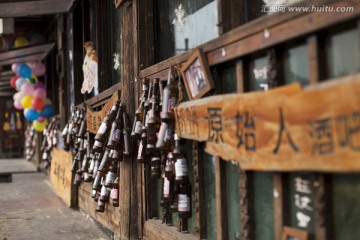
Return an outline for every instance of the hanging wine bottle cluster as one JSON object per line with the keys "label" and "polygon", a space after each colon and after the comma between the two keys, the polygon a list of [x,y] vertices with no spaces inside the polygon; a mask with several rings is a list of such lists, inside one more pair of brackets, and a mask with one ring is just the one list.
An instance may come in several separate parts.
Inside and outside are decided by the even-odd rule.
{"label": "hanging wine bottle cluster", "polygon": [[142,93],[139,105],[136,113],[131,136],[135,139],[139,141],[137,160],[140,163],[151,163],[151,174],[152,178],[160,178],[162,183],[161,200],[160,204],[163,209],[162,222],[172,226],[171,213],[177,212],[179,217],[179,231],[187,232],[187,219],[192,216],[191,203],[191,187],[188,176],[188,162],[184,145],[184,140],[178,137],[175,130],[175,122],[174,109],[178,102],[179,95],[178,86],[179,80],[179,75],[175,68],[170,68],[167,83],[164,89],[162,83],[156,78],[151,82],[147,79],[142,79]]}
{"label": "hanging wine bottle cluster", "polygon": [[28,126],[25,132],[25,151],[26,159],[29,161],[34,157],[36,148],[37,136],[37,135],[33,126]]}
{"label": "hanging wine bottle cluster", "polygon": [[111,198],[113,207],[119,207],[119,163],[125,159],[131,157],[132,153],[132,145],[130,137],[131,131],[128,116],[121,105],[120,101],[116,101],[114,105],[103,120],[95,136],[87,130],[86,110],[86,106],[80,109],[76,109],[70,120],[64,129],[62,134],[65,148],[72,150],[73,160],[73,164],[72,171],[75,175],[73,185],[79,185],[83,182],[92,182],[92,197],[97,203],[96,212],[105,212],[105,205]]}
{"label": "hanging wine bottle cluster", "polygon": [[40,167],[44,169],[48,169],[51,163],[51,153],[52,149],[58,145],[58,141],[59,123],[58,118],[53,118],[47,126],[45,130],[43,132],[43,138],[40,150],[41,154],[41,162]]}

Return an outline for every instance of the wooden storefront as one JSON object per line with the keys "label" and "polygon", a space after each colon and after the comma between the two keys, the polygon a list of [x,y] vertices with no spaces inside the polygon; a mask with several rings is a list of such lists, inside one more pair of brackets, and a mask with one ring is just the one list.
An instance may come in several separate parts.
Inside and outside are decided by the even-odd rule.
{"label": "wooden storefront", "polygon": [[[150,165],[136,162],[139,142],[133,141],[133,157],[120,163],[119,196],[120,208],[107,207],[105,213],[95,213],[96,204],[91,197],[91,185],[83,182],[78,189],[78,207],[122,239],[252,239],[256,240],[287,239],[294,235],[297,239],[338,240],[359,239],[360,230],[355,226],[360,219],[360,166],[358,162],[359,135],[360,41],[360,2],[351,0],[283,1],[284,12],[276,5],[267,5],[262,1],[236,0],[178,0],[174,1],[136,0],[118,1],[80,0],[69,13],[57,17],[57,78],[59,89],[59,112],[63,128],[73,110],[85,103],[91,110],[105,112],[114,94],[120,99],[132,125],[141,95],[141,79],[166,81],[170,67],[183,68],[196,51],[201,50],[215,87],[200,99],[190,100],[183,85],[184,102],[176,108],[176,128],[179,136],[187,139],[186,145],[191,189],[192,215],[188,220],[187,233],[179,232],[177,213],[163,215],[161,204],[161,180],[150,178]],[[79,93],[82,85],[83,44],[92,40],[98,53],[98,93]]]}

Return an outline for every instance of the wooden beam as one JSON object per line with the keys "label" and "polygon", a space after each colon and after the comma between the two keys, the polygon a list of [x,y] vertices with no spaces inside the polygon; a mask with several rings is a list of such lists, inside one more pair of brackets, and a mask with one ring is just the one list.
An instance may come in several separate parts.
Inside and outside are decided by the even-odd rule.
{"label": "wooden beam", "polygon": [[320,75],[319,72],[319,64],[318,45],[318,39],[316,35],[311,35],[307,40],[308,49],[308,53],[309,59],[308,58],[309,68],[309,82],[312,86],[313,85],[319,82]]}
{"label": "wooden beam", "polygon": [[223,199],[225,200],[227,198],[223,198],[222,180],[222,173],[221,160],[218,156],[215,159],[215,186],[216,206],[216,214],[217,222],[216,220],[217,226],[217,239],[220,240],[224,239],[223,236],[224,227],[226,227],[227,226],[223,224],[223,209]]}
{"label": "wooden beam", "polygon": [[236,71],[237,87],[237,92],[239,93],[243,93],[244,91],[244,71],[243,60],[240,60],[236,62]]}
{"label": "wooden beam", "polygon": [[10,1],[6,0],[6,1],[0,3],[0,17],[14,17],[31,16],[35,16],[48,14],[61,13],[68,12],[72,6],[75,0],[65,0],[61,1],[55,0],[37,0],[29,1],[25,0],[15,1]]}
{"label": "wooden beam", "polygon": [[[356,18],[360,15],[360,3],[354,1],[348,0],[333,2],[325,1],[317,1],[316,6],[325,4],[330,7],[354,7],[354,11],[338,14],[333,14],[321,12],[315,12],[307,13],[301,12],[270,15],[262,17],[248,24],[246,24],[226,33],[218,38],[208,42],[199,46],[206,54],[209,66],[212,66],[234,59],[241,57],[259,50],[267,48],[303,35],[311,33],[336,24]],[[157,64],[140,72],[140,78],[147,77],[153,77],[166,78],[166,72],[169,67],[175,65],[185,62],[191,55],[193,51],[188,51],[180,55],[171,58]],[[305,1],[302,5],[311,7],[314,3]],[[264,30],[266,30],[270,33],[270,37],[265,37]]]}

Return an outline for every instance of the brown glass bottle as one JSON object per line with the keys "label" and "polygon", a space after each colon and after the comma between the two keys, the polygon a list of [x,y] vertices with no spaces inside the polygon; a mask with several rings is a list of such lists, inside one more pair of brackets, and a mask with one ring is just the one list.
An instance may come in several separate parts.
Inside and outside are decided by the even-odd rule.
{"label": "brown glass bottle", "polygon": [[99,201],[101,201],[105,203],[109,202],[110,193],[110,189],[105,186],[105,182],[103,179],[103,182],[100,193]]}
{"label": "brown glass bottle", "polygon": [[179,187],[178,192],[179,190],[178,197],[178,214],[179,218],[186,219],[191,217],[192,216],[191,205],[191,188],[189,183],[183,183],[179,185]]}
{"label": "brown glass bottle", "polygon": [[146,145],[146,140],[141,140],[140,144],[139,145],[137,158],[137,162],[140,163],[147,163],[148,159]]}
{"label": "brown glass bottle", "polygon": [[177,78],[177,74],[175,68],[171,67],[169,71],[168,79],[167,84],[165,88],[163,93],[162,112],[161,120],[164,122],[169,123],[173,123],[175,119],[173,110],[175,107],[177,103],[178,99],[178,88],[176,82]]}
{"label": "brown glass bottle", "polygon": [[165,167],[165,176],[169,179],[173,180],[175,176],[175,172],[173,158],[173,154],[172,152],[168,152],[167,159]]}
{"label": "brown glass bottle", "polygon": [[142,97],[141,95],[139,106],[135,113],[135,114],[137,121],[141,121],[143,118],[144,110],[144,106],[148,96],[147,93],[148,95],[147,91],[149,90],[148,80],[149,79],[145,78],[143,79],[142,80]]}
{"label": "brown glass bottle", "polygon": [[108,148],[112,149],[116,149],[118,146],[121,138],[123,126],[122,116],[123,112],[123,107],[120,105],[117,112],[116,117],[112,124],[108,141],[107,146]]}
{"label": "brown glass bottle", "polygon": [[175,164],[174,162],[175,170],[175,180],[176,184],[184,183],[189,181],[188,166],[188,162],[185,151],[184,145],[184,141],[175,133],[174,135],[175,143],[175,147],[173,152],[174,154]]}
{"label": "brown glass bottle", "polygon": [[119,179],[120,178],[116,177],[113,184],[113,189],[111,191],[110,196],[112,199],[113,207],[119,207]]}
{"label": "brown glass bottle", "polygon": [[76,137],[81,138],[85,138],[86,129],[86,125],[87,121],[85,115],[86,109],[85,105],[80,111],[79,122],[80,122],[80,126],[78,131]]}
{"label": "brown glass bottle", "polygon": [[95,140],[92,151],[93,150],[95,152],[99,152],[103,151],[104,144],[107,138],[110,131],[110,127],[112,123],[112,122],[116,116],[120,103],[120,101],[116,101],[115,105],[112,108],[109,113],[103,120],[101,124],[95,137]]}
{"label": "brown glass bottle", "polygon": [[161,168],[160,170],[161,164],[161,159],[159,153],[156,151],[155,151],[151,159],[151,177],[154,178],[161,178]]}
{"label": "brown glass bottle", "polygon": [[159,150],[165,150],[166,148],[165,135],[166,137],[166,130],[167,132],[169,127],[167,123],[163,122],[162,121],[160,128],[156,144],[156,149]]}
{"label": "brown glass bottle", "polygon": [[130,130],[131,132],[130,125],[128,116],[124,111],[123,116],[124,127],[123,130],[123,138],[124,146],[123,157],[126,158],[131,157],[132,153],[132,143],[130,137]]}
{"label": "brown glass bottle", "polygon": [[112,188],[116,177],[117,177],[118,167],[117,169],[118,163],[118,161],[114,159],[111,165],[107,174],[106,173],[105,183],[105,187],[110,188]]}
{"label": "brown glass bottle", "polygon": [[153,90],[150,102],[151,102],[151,109],[149,114],[148,125],[149,128],[154,128],[157,130],[159,129],[161,121],[160,118],[158,109],[159,99],[159,79],[157,78],[156,77],[153,81]]}

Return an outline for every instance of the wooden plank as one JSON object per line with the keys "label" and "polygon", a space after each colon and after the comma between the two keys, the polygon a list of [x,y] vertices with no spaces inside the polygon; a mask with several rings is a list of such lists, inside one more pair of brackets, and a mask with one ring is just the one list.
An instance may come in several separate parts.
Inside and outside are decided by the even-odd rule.
{"label": "wooden plank", "polygon": [[329,5],[335,8],[340,7],[346,7],[353,6],[355,11],[338,14],[335,14],[319,12],[313,12],[306,15],[302,15],[287,22],[267,28],[267,32],[271,33],[269,37],[265,37],[264,31],[259,32],[241,40],[212,51],[207,54],[209,65],[216,65],[245,55],[253,52],[258,51],[289,40],[318,30],[335,24],[339,22],[351,19],[360,14],[360,4],[350,1],[340,1]]}
{"label": "wooden plank", "polygon": [[192,240],[199,239],[194,236],[194,235],[190,234],[186,234],[178,232],[175,227],[170,227],[166,225],[162,224],[160,220],[149,220],[144,223],[144,237],[148,239],[167,240]]}
{"label": "wooden plank", "polygon": [[1,17],[12,17],[33,16],[58,13],[68,12],[72,6],[75,0],[65,0],[61,1],[55,0],[43,0],[39,3],[40,0],[34,0],[32,1],[20,1],[22,2],[13,1],[10,3],[4,3],[0,4],[0,9]]}
{"label": "wooden plank", "polygon": [[[338,1],[340,2],[328,1],[319,1],[315,4],[312,2],[303,2],[304,6],[320,6],[324,5],[335,8],[342,6],[348,7],[353,6],[355,11],[338,14],[319,12],[305,13],[303,12],[278,14],[265,16],[254,21],[239,27],[225,34],[220,37],[199,46],[206,54],[209,66],[213,66],[245,55],[289,40],[309,33],[314,32],[332,25],[346,21],[357,17],[360,13],[360,3],[350,0]],[[166,77],[167,69],[171,66],[183,63],[192,55],[192,49],[180,55],[170,58],[140,72],[140,77],[157,77],[161,78]],[[264,30],[266,29],[271,33],[269,38],[264,38]]]}
{"label": "wooden plank", "polygon": [[218,240],[222,240],[223,238],[223,228],[227,225],[223,225],[223,211],[222,207],[223,203],[222,200],[223,200],[222,196],[222,185],[221,166],[221,159],[218,157],[216,157],[215,166],[215,190],[216,200],[216,204],[217,232],[217,238]]}
{"label": "wooden plank", "polygon": [[92,188],[92,183],[83,183],[79,186],[78,193],[78,202],[79,208],[85,212],[90,216],[95,219],[106,228],[115,233],[117,233],[119,228],[120,215],[119,214],[119,208],[113,207],[111,201],[105,205],[105,212],[101,213],[102,212],[96,212],[97,201],[96,203],[91,196]]}
{"label": "wooden plank", "polygon": [[52,159],[50,169],[50,181],[52,185],[54,192],[64,201],[67,206],[72,207],[74,202],[73,198],[77,196],[71,195],[72,189],[76,187],[72,184],[72,174],[71,170],[72,164],[72,157],[71,153],[55,148],[52,151]]}
{"label": "wooden plank", "polygon": [[318,40],[316,35],[311,35],[313,36],[308,37],[307,42],[308,46],[309,66],[309,81],[311,85],[315,84],[319,82],[319,76],[320,78],[319,71],[319,65],[318,46]]}
{"label": "wooden plank", "polygon": [[121,82],[120,82],[107,89],[103,91],[97,95],[86,101],[85,103],[90,106],[95,107],[99,104],[97,103],[103,101],[103,100],[111,97],[116,92],[120,90],[121,90]]}
{"label": "wooden plank", "polygon": [[315,212],[315,230],[316,240],[324,240],[328,239],[328,230],[329,222],[326,218],[326,216],[329,211],[329,202],[327,196],[328,198],[329,192],[327,188],[326,190],[326,182],[324,174],[317,174],[316,177],[316,181],[314,182],[315,194],[315,202],[316,200],[315,207],[316,205]]}
{"label": "wooden plank", "polygon": [[206,150],[209,154],[219,156],[225,160],[238,160],[243,170],[259,170],[268,171],[275,170],[284,171],[307,170],[322,171],[351,172],[360,170],[360,163],[352,160],[359,158],[358,147],[359,137],[355,129],[357,129],[360,98],[358,91],[360,87],[360,74],[354,74],[314,86],[300,92],[298,84],[289,85],[266,92],[257,92],[242,94],[234,94],[220,95],[183,103],[176,110],[177,132],[181,137],[201,141],[207,141]]}
{"label": "wooden plank", "polygon": [[237,87],[237,92],[241,93],[244,92],[244,69],[243,62],[244,61],[240,60],[236,62],[236,71]]}

